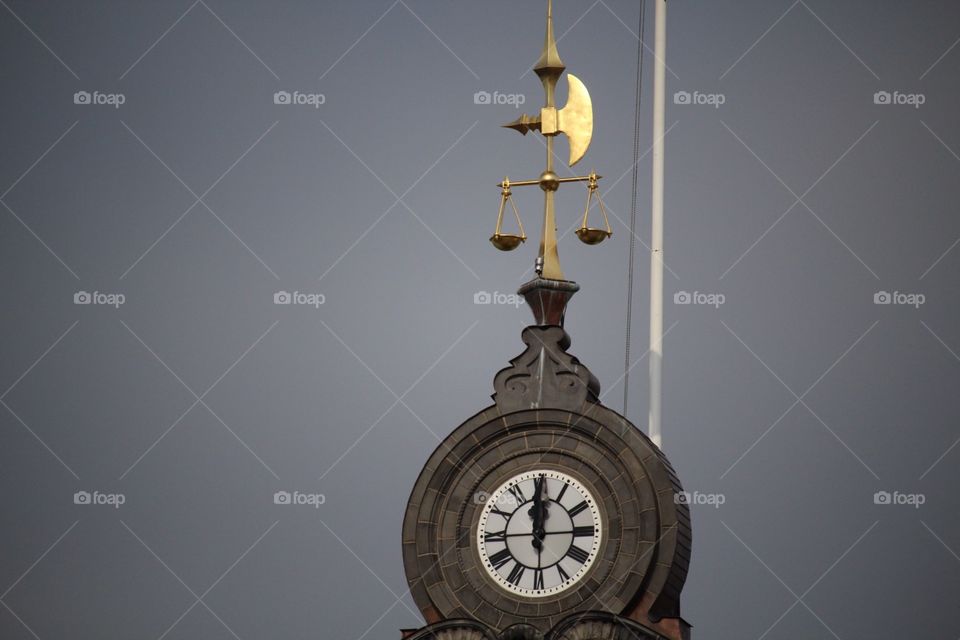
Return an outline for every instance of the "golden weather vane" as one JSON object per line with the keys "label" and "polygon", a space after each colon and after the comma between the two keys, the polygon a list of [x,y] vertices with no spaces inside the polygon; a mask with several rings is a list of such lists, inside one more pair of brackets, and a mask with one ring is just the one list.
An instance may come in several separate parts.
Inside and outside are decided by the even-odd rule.
{"label": "golden weather vane", "polygon": [[[546,139],[546,168],[538,179],[512,182],[507,177],[498,185],[501,189],[501,198],[496,229],[490,240],[496,248],[506,251],[513,250],[526,240],[519,214],[512,198],[512,187],[539,185],[544,193],[544,216],[539,252],[535,267],[538,276],[552,280],[564,280],[558,257],[554,195],[560,184],[568,182],[588,182],[587,202],[581,226],[576,233],[585,244],[597,244],[612,235],[603,204],[597,191],[597,181],[602,177],[592,172],[587,176],[561,178],[554,171],[554,138],[561,133],[567,134],[570,150],[568,165],[573,166],[584,157],[591,141],[593,130],[593,114],[591,98],[584,84],[573,74],[567,74],[569,90],[567,104],[559,110],[555,105],[556,86],[566,68],[559,56],[553,29],[552,0],[548,0],[546,33],[543,51],[533,69],[543,84],[546,100],[538,116],[523,115],[515,121],[502,126],[518,131],[524,135],[531,130],[539,131]],[[502,234],[503,214],[508,200],[512,206],[519,229],[519,234]],[[592,228],[588,226],[588,215],[595,196],[604,219],[605,228]]]}

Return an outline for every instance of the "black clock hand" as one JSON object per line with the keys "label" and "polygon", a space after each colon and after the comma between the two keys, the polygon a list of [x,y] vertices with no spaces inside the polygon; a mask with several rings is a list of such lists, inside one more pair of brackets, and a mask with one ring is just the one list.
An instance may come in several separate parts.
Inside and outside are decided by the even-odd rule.
{"label": "black clock hand", "polygon": [[546,509],[543,500],[543,489],[545,477],[541,475],[535,482],[533,504],[528,513],[532,516],[533,522],[533,535],[532,544],[540,553],[543,545],[543,539],[546,534],[544,527],[544,521],[546,517]]}

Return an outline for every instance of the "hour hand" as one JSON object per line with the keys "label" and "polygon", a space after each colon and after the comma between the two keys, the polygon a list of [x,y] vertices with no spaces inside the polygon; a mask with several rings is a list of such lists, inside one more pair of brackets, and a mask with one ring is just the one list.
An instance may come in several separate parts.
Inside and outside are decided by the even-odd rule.
{"label": "hour hand", "polygon": [[543,539],[545,535],[544,522],[546,515],[546,506],[543,500],[543,492],[545,477],[541,476],[535,480],[533,504],[529,512],[533,520],[533,538],[532,543],[534,548],[541,550]]}

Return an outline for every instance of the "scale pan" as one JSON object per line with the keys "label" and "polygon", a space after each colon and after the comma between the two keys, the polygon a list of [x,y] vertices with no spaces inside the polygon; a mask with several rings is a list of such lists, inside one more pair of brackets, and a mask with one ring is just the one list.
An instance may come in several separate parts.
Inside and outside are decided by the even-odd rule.
{"label": "scale pan", "polygon": [[576,230],[576,233],[580,240],[586,244],[591,245],[595,245],[610,237],[613,234],[605,229],[582,227]]}
{"label": "scale pan", "polygon": [[509,234],[496,234],[490,237],[491,243],[498,249],[502,251],[510,251],[515,249],[526,240],[525,236]]}

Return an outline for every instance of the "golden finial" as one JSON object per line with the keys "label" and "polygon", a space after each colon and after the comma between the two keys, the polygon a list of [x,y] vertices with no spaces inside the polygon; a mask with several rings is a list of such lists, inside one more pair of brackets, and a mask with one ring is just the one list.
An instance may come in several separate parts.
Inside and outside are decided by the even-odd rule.
{"label": "golden finial", "polygon": [[[564,280],[558,257],[554,196],[560,184],[567,182],[588,182],[588,213],[592,196],[596,191],[596,181],[601,177],[592,172],[590,176],[560,178],[554,171],[554,140],[559,133],[566,134],[570,146],[568,163],[571,167],[584,157],[591,141],[593,129],[593,114],[591,98],[584,84],[574,74],[567,74],[569,90],[567,104],[561,109],[556,109],[555,98],[557,84],[566,68],[558,54],[553,27],[552,0],[548,0],[546,31],[543,50],[533,69],[544,85],[545,103],[538,116],[522,115],[516,120],[503,126],[525,134],[530,130],[539,131],[546,139],[546,168],[538,179],[514,182],[506,179],[498,185],[503,190],[497,228],[491,241],[500,250],[510,250],[520,245],[525,239],[521,228],[520,235],[514,236],[500,233],[505,201],[510,197],[509,188],[536,184],[544,191],[544,216],[539,253],[536,264],[537,276],[551,280]],[[585,215],[582,229],[577,234],[587,244],[595,244],[610,236],[609,224],[602,234],[587,229]]]}

